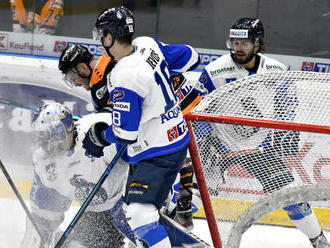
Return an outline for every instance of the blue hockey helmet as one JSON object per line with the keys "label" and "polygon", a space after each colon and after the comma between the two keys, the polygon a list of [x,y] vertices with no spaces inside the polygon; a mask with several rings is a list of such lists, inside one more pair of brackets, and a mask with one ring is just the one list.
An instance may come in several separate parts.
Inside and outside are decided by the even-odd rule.
{"label": "blue hockey helmet", "polygon": [[93,32],[93,36],[95,40],[101,40],[108,31],[115,39],[119,39],[126,36],[133,36],[135,29],[135,23],[134,18],[132,12],[122,5],[121,7],[116,7],[107,9],[98,15]]}

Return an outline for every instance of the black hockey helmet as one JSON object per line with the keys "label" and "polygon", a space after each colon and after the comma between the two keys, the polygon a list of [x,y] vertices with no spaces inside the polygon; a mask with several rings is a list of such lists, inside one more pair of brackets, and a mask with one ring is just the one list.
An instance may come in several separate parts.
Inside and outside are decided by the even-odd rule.
{"label": "black hockey helmet", "polygon": [[253,42],[260,38],[264,38],[264,30],[262,22],[259,19],[255,18],[242,18],[238,20],[232,25],[232,26],[230,30],[230,37],[228,38],[248,38],[252,40]]}
{"label": "black hockey helmet", "polygon": [[[93,56],[89,51],[87,47],[78,44],[74,44],[65,48],[62,53],[59,59],[59,63],[58,68],[65,74],[66,74],[71,70],[77,70],[76,68],[79,63],[86,63],[89,67],[89,63],[93,60]],[[78,71],[75,72],[78,73]]]}
{"label": "black hockey helmet", "polygon": [[133,36],[135,29],[135,25],[134,18],[132,12],[125,7],[121,6],[122,7],[116,7],[107,9],[100,13],[96,20],[95,27],[93,31],[93,37],[97,40],[101,40],[107,32],[110,32],[114,39],[119,39],[126,36]]}

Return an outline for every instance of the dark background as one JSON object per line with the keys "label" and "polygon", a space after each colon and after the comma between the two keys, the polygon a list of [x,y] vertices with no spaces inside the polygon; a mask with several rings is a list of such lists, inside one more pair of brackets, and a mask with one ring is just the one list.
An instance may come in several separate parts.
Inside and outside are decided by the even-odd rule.
{"label": "dark background", "polygon": [[[197,48],[226,49],[225,42],[229,29],[233,22],[242,17],[258,17],[264,24],[265,30],[266,52],[270,53],[325,58],[330,58],[330,0],[222,0],[132,0],[120,1],[110,0],[106,1],[96,0],[64,0],[64,16],[60,19],[56,35],[86,38],[92,38],[92,30],[97,14],[106,8],[124,4],[134,12],[137,24],[136,36],[147,35],[168,43],[187,43]],[[9,6],[9,0],[2,0],[0,4],[0,30],[11,31],[11,14]]]}

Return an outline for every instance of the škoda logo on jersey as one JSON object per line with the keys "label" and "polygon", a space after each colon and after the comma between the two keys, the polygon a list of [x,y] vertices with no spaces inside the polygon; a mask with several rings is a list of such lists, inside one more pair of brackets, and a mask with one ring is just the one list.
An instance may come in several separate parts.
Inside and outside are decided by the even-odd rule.
{"label": "\u0161koda logo on jersey", "polygon": [[130,103],[128,102],[117,102],[119,103],[114,103],[114,105],[113,109],[116,110],[126,111],[129,112],[130,110]]}

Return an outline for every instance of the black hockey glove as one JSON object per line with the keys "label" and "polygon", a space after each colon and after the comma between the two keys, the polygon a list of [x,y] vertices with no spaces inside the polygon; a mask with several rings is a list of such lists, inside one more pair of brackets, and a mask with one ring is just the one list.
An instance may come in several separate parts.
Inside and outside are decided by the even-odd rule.
{"label": "black hockey glove", "polygon": [[93,124],[88,131],[82,143],[83,143],[83,147],[85,150],[85,155],[89,157],[96,157],[98,158],[103,156],[104,155],[103,151],[104,147],[110,145],[110,143],[109,143],[103,139],[102,134],[102,133],[105,129],[109,127],[107,123],[103,122],[99,122],[94,124]]}
{"label": "black hockey glove", "polygon": [[286,130],[279,130],[274,132],[274,147],[276,151],[280,152],[281,155],[288,156],[295,156],[299,151],[299,139],[300,133],[296,131]]}

